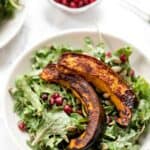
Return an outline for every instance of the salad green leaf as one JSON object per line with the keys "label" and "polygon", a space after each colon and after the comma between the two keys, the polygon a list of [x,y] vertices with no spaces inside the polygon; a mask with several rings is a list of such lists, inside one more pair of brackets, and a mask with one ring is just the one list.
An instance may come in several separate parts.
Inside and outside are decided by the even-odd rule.
{"label": "salad green leaf", "polygon": [[19,4],[19,0],[0,0],[0,23],[5,19],[12,17],[14,14],[15,10],[20,8]]}

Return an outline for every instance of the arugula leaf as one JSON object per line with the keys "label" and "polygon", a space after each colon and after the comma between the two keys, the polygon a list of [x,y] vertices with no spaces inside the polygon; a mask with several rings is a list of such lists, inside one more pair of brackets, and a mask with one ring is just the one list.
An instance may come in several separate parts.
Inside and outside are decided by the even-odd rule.
{"label": "arugula leaf", "polygon": [[[56,109],[56,108],[49,112],[45,112],[43,117],[45,121],[43,126],[39,129],[35,136],[33,141],[31,142],[31,146],[33,146],[33,147],[40,143],[45,143],[46,145],[46,147],[50,147],[52,149],[58,149],[58,144],[62,142],[64,140],[67,142],[69,142],[69,140],[67,136],[68,130],[71,127],[78,128],[78,127],[82,129],[83,130],[81,123],[85,123],[85,120],[80,115],[76,114],[72,114],[72,116],[68,116],[65,112],[60,109]],[[84,128],[85,130],[85,127]]]}
{"label": "arugula leaf", "polygon": [[[68,115],[62,111],[58,111],[57,109],[57,111],[46,113],[44,114],[44,118],[45,122],[44,126],[40,129],[39,130],[36,134],[36,135],[33,141],[32,142],[32,146],[33,146],[37,144],[43,139],[47,139],[47,143],[48,143],[50,144],[45,144],[50,146],[50,148],[55,148],[53,147],[58,146],[54,144],[56,143],[55,142],[58,144],[60,144],[54,140],[53,141],[53,143],[51,139],[54,135],[55,138],[56,135],[61,137],[61,141],[59,140],[60,142],[64,139],[68,137],[66,137],[67,132],[66,129],[69,124],[70,124],[70,119]],[[50,139],[49,137],[50,137],[51,137]]]}
{"label": "arugula leaf", "polygon": [[43,111],[42,103],[41,105],[40,100],[38,96],[35,92],[33,92],[31,88],[27,82],[25,77],[21,77],[17,79],[16,83],[16,87],[21,90],[23,91],[23,95],[25,99],[26,99],[31,103],[33,107],[37,109],[38,113],[41,113],[42,109]]}
{"label": "arugula leaf", "polygon": [[132,54],[132,50],[131,47],[127,46],[129,47],[124,47],[119,49],[116,51],[114,51],[114,55],[121,56],[119,55],[124,54],[128,57]]}

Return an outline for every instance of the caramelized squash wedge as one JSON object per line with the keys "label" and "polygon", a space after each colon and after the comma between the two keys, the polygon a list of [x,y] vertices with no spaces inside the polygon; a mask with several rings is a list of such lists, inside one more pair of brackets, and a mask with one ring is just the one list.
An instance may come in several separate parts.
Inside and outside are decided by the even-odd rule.
{"label": "caramelized squash wedge", "polygon": [[58,66],[59,70],[67,74],[68,73],[73,72],[71,73],[77,74],[83,77],[89,82],[90,82],[97,88],[104,92],[105,92],[109,93],[111,101],[115,106],[119,114],[119,116],[116,120],[119,124],[123,126],[127,126],[129,123],[131,119],[132,113],[132,109],[134,106],[137,100],[135,95],[131,88],[122,80],[118,74],[117,74],[108,66],[101,61],[93,57],[87,55],[74,53],[64,53],[61,57],[58,63]]}
{"label": "caramelized squash wedge", "polygon": [[83,150],[89,147],[101,133],[104,125],[105,119],[104,111],[102,106],[95,92],[88,82],[87,82],[81,77],[76,75],[66,74],[60,73],[56,67],[56,65],[48,65],[42,72],[40,76],[42,79],[48,82],[52,82],[57,83],[69,89],[71,89],[72,93],[79,99],[86,109],[86,111],[88,115],[88,120],[89,118],[88,124],[86,129],[79,137],[72,139],[71,140],[68,146],[68,149],[71,150]]}

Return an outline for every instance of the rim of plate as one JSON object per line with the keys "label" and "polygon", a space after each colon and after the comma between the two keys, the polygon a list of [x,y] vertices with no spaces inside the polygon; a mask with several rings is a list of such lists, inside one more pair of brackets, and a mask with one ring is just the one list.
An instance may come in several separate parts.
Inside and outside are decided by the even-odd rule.
{"label": "rim of plate", "polygon": [[[82,33],[92,34],[93,33],[97,34],[99,37],[99,33],[98,30],[94,29],[91,29],[88,28],[84,29],[74,29],[66,30],[51,36],[48,38],[47,38],[36,44],[30,48],[29,48],[22,53],[21,56],[18,57],[16,61],[12,66],[10,69],[9,73],[8,73],[9,75],[7,77],[7,81],[5,83],[2,98],[2,107],[3,105],[2,110],[3,116],[2,116],[3,118],[2,119],[4,120],[5,126],[12,140],[18,149],[19,147],[20,149],[20,146],[14,135],[12,133],[10,129],[6,118],[7,118],[6,114],[5,111],[6,113],[5,107],[5,103],[4,99],[7,99],[7,93],[5,92],[8,92],[7,86],[9,85],[10,80],[11,76],[19,63],[21,62],[24,57],[26,57],[26,56],[37,48],[46,43],[54,38],[61,37],[59,36],[64,36],[68,34],[79,33],[81,34]],[[109,37],[115,38],[131,45],[143,56],[150,62],[148,58],[148,57],[145,56],[144,53],[143,53],[136,47],[126,40],[115,35],[110,34],[104,31],[100,32],[104,35],[107,35]]]}

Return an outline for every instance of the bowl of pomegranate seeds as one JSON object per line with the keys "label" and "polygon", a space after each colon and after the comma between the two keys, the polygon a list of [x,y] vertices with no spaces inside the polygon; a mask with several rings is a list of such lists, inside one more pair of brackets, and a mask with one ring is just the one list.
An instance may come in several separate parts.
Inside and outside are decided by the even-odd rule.
{"label": "bowl of pomegranate seeds", "polygon": [[101,0],[48,0],[52,3],[51,4],[60,9],[64,11],[69,12],[75,14],[83,12],[89,9],[89,8],[93,8],[92,7],[97,5]]}

